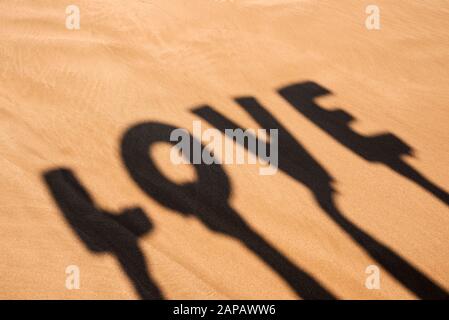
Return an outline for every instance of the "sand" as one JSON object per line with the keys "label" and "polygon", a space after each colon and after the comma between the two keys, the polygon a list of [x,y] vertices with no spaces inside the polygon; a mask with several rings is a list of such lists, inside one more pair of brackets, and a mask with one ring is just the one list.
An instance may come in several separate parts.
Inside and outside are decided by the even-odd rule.
{"label": "sand", "polygon": [[[342,299],[406,299],[447,297],[449,289],[449,213],[446,193],[449,189],[449,80],[449,3],[444,0],[376,0],[381,10],[381,30],[367,30],[365,7],[373,1],[236,0],[232,1],[192,0],[145,0],[71,1],[29,0],[0,2],[0,275],[0,299],[133,299],[158,297],[168,299],[287,299],[332,297]],[[205,129],[215,125],[193,111],[206,106],[244,128],[261,128],[261,124],[237,103],[241,97],[254,98],[281,127],[283,134],[279,140],[280,170],[273,176],[259,176],[259,165],[221,165],[225,177],[220,182],[207,181],[218,198],[199,193],[190,196],[195,205],[178,206],[179,194],[171,192],[164,201],[146,192],[129,171],[149,177],[144,167],[128,168],[123,153],[124,135],[140,122],[162,123],[191,131],[194,120],[201,120]],[[170,143],[158,143],[149,150],[158,170],[175,183],[193,183],[198,175],[190,165],[176,166],[169,161]],[[248,240],[220,215],[231,212],[274,248],[271,254],[261,249],[260,240]],[[80,30],[67,30],[65,9],[71,3],[81,9]],[[135,230],[114,218],[128,208],[137,208],[128,216],[139,217],[141,230]],[[380,270],[380,288],[366,288],[367,267],[374,265]],[[79,267],[80,289],[68,289],[66,268],[72,265]],[[72,175],[91,196],[92,204],[64,176]],[[318,96],[308,103],[294,97],[298,89]],[[138,136],[130,134],[131,151]],[[97,235],[104,244],[89,243]],[[326,192],[333,202],[326,209]],[[301,107],[318,113],[308,114]],[[291,91],[281,90],[296,84]],[[145,284],[152,282],[153,292]]]}

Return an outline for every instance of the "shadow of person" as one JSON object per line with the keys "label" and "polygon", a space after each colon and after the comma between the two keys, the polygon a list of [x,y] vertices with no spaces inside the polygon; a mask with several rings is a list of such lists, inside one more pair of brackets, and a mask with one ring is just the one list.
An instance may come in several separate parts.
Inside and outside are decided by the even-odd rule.
{"label": "shadow of person", "polygon": [[[123,160],[131,176],[144,192],[163,205],[184,215],[194,215],[211,230],[237,239],[250,250],[259,257],[290,285],[295,292],[304,299],[334,299],[333,295],[310,276],[296,266],[249,226],[229,204],[229,198],[231,194],[231,187],[227,175],[219,164],[191,164],[196,171],[197,177],[196,182],[192,183],[176,184],[166,178],[158,169],[149,151],[155,143],[163,142],[175,145],[177,143],[170,141],[170,134],[178,128],[155,122],[147,122],[138,124],[127,130],[122,139],[121,150]],[[201,143],[186,132],[190,141],[191,150],[205,150]],[[192,163],[192,153],[186,160]]]}
{"label": "shadow of person", "polygon": [[162,299],[163,295],[149,275],[147,269],[145,258],[138,244],[138,238],[151,231],[152,225],[143,211],[139,208],[128,209],[119,215],[112,214],[97,207],[91,197],[71,171],[63,168],[59,168],[44,173],[43,177],[50,192],[66,220],[89,250],[95,253],[111,253],[116,257],[123,270],[132,282],[137,293],[143,299]]}
{"label": "shadow of person", "polygon": [[327,110],[319,106],[315,101],[316,98],[330,94],[330,91],[313,82],[304,82],[291,85],[278,90],[279,94],[287,101],[298,111],[333,138],[350,150],[367,161],[371,162],[384,164],[392,170],[415,183],[447,205],[449,205],[449,194],[424,176],[404,161],[402,156],[413,156],[413,149],[395,135],[388,133],[381,134],[373,136],[364,136],[354,131],[349,125],[355,120],[353,116],[341,109],[331,110]]}
{"label": "shadow of person", "polygon": [[[385,245],[375,239],[345,217],[336,204],[334,200],[335,191],[332,185],[333,179],[330,175],[287,130],[282,124],[278,121],[253,97],[236,98],[236,102],[264,129],[278,129],[278,153],[279,169],[307,187],[323,211],[363,249],[386,270],[406,287],[421,298],[430,299],[448,298],[447,293],[399,255]],[[242,129],[234,122],[207,106],[203,106],[193,109],[193,113],[207,121],[226,135],[225,129]],[[249,134],[248,143],[243,145],[250,153],[255,151],[248,149],[248,145],[255,145],[257,137]],[[268,161],[264,154],[256,154],[264,160]],[[269,146],[270,142],[266,142],[265,150],[271,150]]]}

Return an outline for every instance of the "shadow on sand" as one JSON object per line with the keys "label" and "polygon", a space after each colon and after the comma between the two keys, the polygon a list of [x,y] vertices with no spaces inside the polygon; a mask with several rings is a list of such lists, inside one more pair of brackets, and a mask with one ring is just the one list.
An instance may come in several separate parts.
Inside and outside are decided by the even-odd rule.
{"label": "shadow on sand", "polygon": [[[151,155],[151,147],[157,143],[177,144],[169,140],[171,133],[178,128],[158,122],[145,122],[133,126],[126,131],[121,142],[121,153],[122,159],[131,177],[143,191],[161,204],[185,216],[193,215],[211,230],[237,239],[276,272],[303,299],[335,299],[335,295],[322,286],[318,281],[299,268],[248,225],[239,214],[230,206],[231,184],[221,164],[192,164],[198,176],[195,183],[177,184],[169,180],[160,172]],[[163,295],[148,273],[145,258],[138,244],[138,238],[152,230],[152,224],[140,208],[129,209],[118,215],[100,209],[70,170],[63,168],[59,168],[44,173],[44,179],[55,201],[69,224],[89,250],[95,253],[110,253],[114,255],[142,299],[162,299]],[[448,293],[398,254],[345,217],[335,203],[334,179],[306,149],[290,134],[286,128],[253,97],[242,97],[235,100],[263,129],[278,129],[279,145],[279,169],[308,188],[323,212],[344,231],[368,254],[401,283],[421,299],[449,299]],[[349,123],[355,119],[343,110],[327,111],[316,104],[313,99],[331,93],[312,81],[281,88],[279,92],[293,107],[343,145],[367,161],[381,163],[414,182],[448,205],[448,194],[402,160],[402,155],[412,155],[412,149],[393,134],[383,134],[371,137],[362,136],[351,129]],[[193,113],[207,121],[225,134],[225,129],[242,129],[238,125],[209,106],[205,105],[194,109]],[[248,147],[258,145],[257,137],[250,134],[242,144],[249,152],[269,162],[270,157]],[[193,150],[204,150],[201,142],[190,136],[190,144]],[[264,150],[271,150],[268,141]]]}
{"label": "shadow on sand", "polygon": [[364,136],[354,131],[349,125],[355,120],[353,116],[341,109],[331,110],[326,110],[315,103],[315,99],[319,97],[331,94],[331,92],[314,82],[304,82],[285,87],[279,90],[280,95],[292,105],[295,109],[341,144],[362,158],[369,162],[380,163],[388,167],[395,172],[415,183],[423,189],[427,191],[445,204],[449,206],[449,194],[444,190],[432,182],[404,161],[402,156],[413,156],[413,149],[399,138],[391,133],[386,133],[373,136]]}
{"label": "shadow on sand", "polygon": [[[347,219],[337,206],[334,200],[333,178],[319,163],[287,130],[283,125],[279,122],[253,97],[242,97],[234,100],[246,112],[264,129],[278,129],[279,149],[279,169],[307,187],[322,210],[364,250],[387,271],[406,287],[419,297],[425,299],[445,299],[449,297],[446,291],[433,282],[398,254],[388,247],[368,234],[361,228]],[[209,106],[201,106],[194,109],[193,113],[207,121],[226,135],[225,129],[242,129],[238,125]],[[249,140],[258,140],[253,134],[247,139],[248,143],[243,145],[250,153],[255,151],[248,149],[248,145],[256,145],[257,143]],[[384,137],[378,141],[389,141],[394,145],[389,139]],[[302,100],[296,99],[295,103],[302,104]],[[268,141],[265,150],[270,150]],[[281,90],[282,95],[287,91]],[[346,115],[340,111],[341,116]],[[375,158],[375,150],[372,153]]]}
{"label": "shadow on sand", "polygon": [[116,257],[123,270],[133,284],[136,291],[142,299],[163,299],[162,293],[148,274],[145,258],[138,244],[138,238],[152,230],[152,224],[143,211],[139,208],[128,209],[118,215],[102,210],[95,205],[91,197],[71,171],[63,168],[59,168],[45,173],[44,179],[55,201],[68,223],[89,250],[95,253],[111,253]]}
{"label": "shadow on sand", "polygon": [[[332,299],[336,297],[305,272],[296,266],[249,226],[235,210],[229,205],[229,199],[231,192],[231,186],[228,178],[221,165],[215,164],[208,165],[202,164],[193,164],[197,174],[197,179],[196,183],[178,184],[171,182],[161,174],[150,155],[149,151],[155,143],[163,142],[173,144],[177,143],[169,141],[171,132],[178,128],[155,122],[146,122],[134,126],[125,133],[122,140],[122,158],[131,176],[144,192],[163,205],[184,215],[194,215],[206,226],[213,231],[235,238],[260,258],[288,283],[297,294],[305,299]],[[204,148],[199,141],[190,136],[192,148]],[[192,157],[189,162],[193,163]]]}

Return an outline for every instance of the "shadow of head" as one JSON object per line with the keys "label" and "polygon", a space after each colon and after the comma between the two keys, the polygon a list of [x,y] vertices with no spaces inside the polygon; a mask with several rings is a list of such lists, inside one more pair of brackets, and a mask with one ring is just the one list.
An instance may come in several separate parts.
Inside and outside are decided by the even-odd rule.
{"label": "shadow of head", "polygon": [[308,104],[315,99],[315,98],[332,94],[332,92],[326,88],[323,87],[315,82],[311,81],[307,81],[285,86],[277,91],[283,96],[287,96],[290,98],[294,98],[296,101],[301,102]]}
{"label": "shadow of head", "polygon": [[340,109],[336,109],[331,111],[330,111],[332,119],[337,122],[344,124],[348,124],[355,120],[355,118],[350,114],[344,110]]}
{"label": "shadow of head", "polygon": [[110,217],[112,218],[121,225],[133,233],[136,237],[140,237],[148,233],[153,230],[153,224],[141,208],[136,207],[134,208],[127,208],[123,210],[121,214],[118,215],[109,213]]}
{"label": "shadow of head", "polygon": [[88,192],[81,184],[77,178],[71,170],[64,168],[60,168],[47,171],[42,175],[55,202],[63,214],[66,220],[89,249],[95,252],[103,252],[111,249],[111,242],[115,237],[116,239],[125,237],[131,239],[138,237],[150,232],[154,226],[141,208],[132,208],[126,209],[120,214],[116,214],[103,210],[95,205],[94,200]]}

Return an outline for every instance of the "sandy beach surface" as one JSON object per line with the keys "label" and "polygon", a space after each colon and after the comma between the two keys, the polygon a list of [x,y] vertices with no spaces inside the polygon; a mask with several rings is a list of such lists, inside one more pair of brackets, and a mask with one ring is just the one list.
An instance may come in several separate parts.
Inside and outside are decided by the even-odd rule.
{"label": "sandy beach surface", "polygon": [[[449,289],[449,67],[449,0],[386,0],[325,0],[216,0],[73,0],[0,1],[0,298],[5,299],[296,299],[300,298],[377,299],[414,299],[447,298]],[[168,128],[185,128],[192,133],[194,121],[201,121],[202,130],[234,124],[242,128],[275,128],[279,130],[279,169],[275,175],[259,175],[260,164],[235,164],[208,166],[174,165],[170,160],[171,144],[164,140]],[[366,7],[374,2],[380,9],[380,30],[366,29]],[[66,28],[66,7],[75,4],[80,10],[80,29]],[[73,269],[79,271],[79,289],[69,287]],[[370,276],[379,271],[379,287],[368,289]]]}

